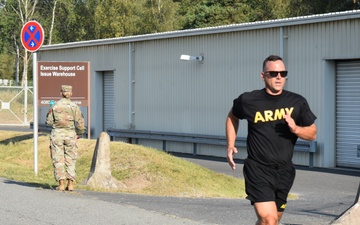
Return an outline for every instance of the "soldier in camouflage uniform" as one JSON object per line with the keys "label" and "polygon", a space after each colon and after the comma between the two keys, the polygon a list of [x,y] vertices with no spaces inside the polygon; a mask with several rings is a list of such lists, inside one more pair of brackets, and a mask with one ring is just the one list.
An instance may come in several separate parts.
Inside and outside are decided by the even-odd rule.
{"label": "soldier in camouflage uniform", "polygon": [[[59,184],[58,190],[64,191],[65,190],[73,191],[73,181],[75,180],[76,172],[76,160],[78,156],[77,149],[76,140],[85,132],[84,119],[79,107],[69,99],[72,95],[72,86],[66,85],[61,85],[61,94],[63,98],[57,102],[54,106],[50,108],[46,118],[46,125],[52,127],[50,138],[50,150],[54,168],[54,175]],[[66,189],[64,183],[66,178],[68,182]]]}

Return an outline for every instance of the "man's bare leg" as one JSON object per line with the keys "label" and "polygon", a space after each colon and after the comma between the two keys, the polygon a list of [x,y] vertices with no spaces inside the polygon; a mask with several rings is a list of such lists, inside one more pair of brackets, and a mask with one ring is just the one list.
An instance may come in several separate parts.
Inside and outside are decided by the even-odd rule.
{"label": "man's bare leg", "polygon": [[278,225],[279,222],[283,214],[283,212],[278,212],[277,209],[276,204],[277,203],[269,201],[271,202],[259,202],[254,204],[255,211],[257,215],[258,219],[256,223],[256,225]]}

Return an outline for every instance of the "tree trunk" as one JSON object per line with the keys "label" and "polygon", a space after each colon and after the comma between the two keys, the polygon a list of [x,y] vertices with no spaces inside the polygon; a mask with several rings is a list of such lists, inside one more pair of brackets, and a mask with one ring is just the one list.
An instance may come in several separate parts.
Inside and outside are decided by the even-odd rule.
{"label": "tree trunk", "polygon": [[19,84],[19,62],[20,56],[19,45],[17,44],[16,37],[17,36],[13,35],[15,50],[16,50],[15,67],[15,83],[17,87]]}
{"label": "tree trunk", "polygon": [[49,33],[49,39],[48,44],[51,45],[52,39],[52,34],[54,25],[55,15],[57,0],[55,0],[54,3],[54,4],[52,12],[52,18],[51,25]]}
{"label": "tree trunk", "polygon": [[25,50],[23,60],[23,71],[22,82],[22,86],[26,86],[24,85],[27,84],[27,80],[28,66],[28,52],[29,51]]}

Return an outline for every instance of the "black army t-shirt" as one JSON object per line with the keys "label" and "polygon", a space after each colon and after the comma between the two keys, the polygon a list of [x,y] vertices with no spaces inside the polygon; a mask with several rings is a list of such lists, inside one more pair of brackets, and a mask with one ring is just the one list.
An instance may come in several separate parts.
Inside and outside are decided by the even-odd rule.
{"label": "black army t-shirt", "polygon": [[248,122],[248,135],[247,139],[248,151],[248,158],[252,159],[264,165],[285,165],[291,163],[293,153],[293,149],[298,137],[292,133],[284,119],[284,116],[288,110],[291,116],[298,126],[311,126],[317,118],[311,111],[305,98],[298,94],[284,90],[281,94],[276,96],[270,95],[263,89],[244,93],[234,100],[232,112],[234,116],[240,119],[246,119]]}

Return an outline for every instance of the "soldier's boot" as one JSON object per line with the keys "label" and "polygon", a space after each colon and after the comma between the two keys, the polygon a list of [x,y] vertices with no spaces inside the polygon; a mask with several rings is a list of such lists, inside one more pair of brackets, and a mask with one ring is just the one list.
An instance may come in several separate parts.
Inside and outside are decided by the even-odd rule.
{"label": "soldier's boot", "polygon": [[62,180],[59,180],[59,185],[57,189],[57,190],[62,191],[64,191],[65,190],[64,179],[60,179]]}
{"label": "soldier's boot", "polygon": [[74,189],[73,184],[73,180],[69,179],[68,178],[68,183],[66,189],[68,191],[73,191]]}

